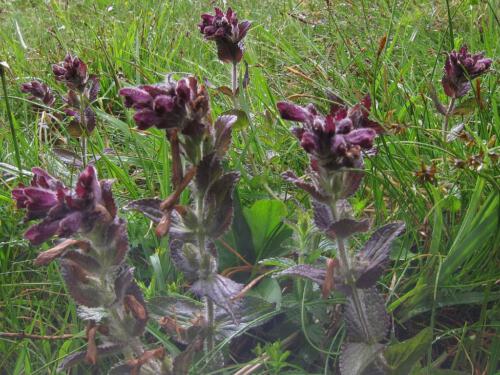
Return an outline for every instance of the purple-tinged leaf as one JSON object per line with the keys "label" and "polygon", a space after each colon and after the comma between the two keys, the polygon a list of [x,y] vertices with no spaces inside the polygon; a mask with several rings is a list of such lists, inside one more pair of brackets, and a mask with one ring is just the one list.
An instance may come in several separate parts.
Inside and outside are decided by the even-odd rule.
{"label": "purple-tinged leaf", "polygon": [[244,72],[244,76],[242,81],[242,85],[243,89],[246,89],[248,86],[250,82],[250,78],[248,62],[244,61],[245,70]]}
{"label": "purple-tinged leaf", "polygon": [[78,264],[72,260],[64,258],[60,260],[61,268],[61,274],[68,288],[70,294],[77,303],[89,307],[97,307],[101,305],[103,300],[101,291],[98,286],[92,284],[88,276],[89,273]]}
{"label": "purple-tinged leaf", "polygon": [[282,174],[282,178],[288,182],[295,184],[299,188],[305,191],[312,196],[315,200],[322,201],[326,201],[327,197],[319,191],[317,187],[310,183],[304,181],[300,179],[291,171],[287,171]]}
{"label": "purple-tinged leaf", "polygon": [[232,138],[232,131],[233,127],[238,120],[238,117],[234,115],[223,115],[218,117],[214,125],[215,133],[215,139],[214,148],[217,155],[222,157],[227,151],[231,142]]}
{"label": "purple-tinged leaf", "polygon": [[114,303],[118,303],[118,304],[122,303],[128,289],[134,280],[133,275],[135,269],[126,265],[122,265],[118,271],[114,283],[114,288],[116,299]]}
{"label": "purple-tinged leaf", "polygon": [[55,259],[63,256],[66,251],[70,248],[75,247],[73,246],[80,247],[84,247],[88,249],[89,243],[85,241],[72,239],[66,239],[52,248],[39,254],[35,261],[35,265],[39,266],[42,265],[47,265]]}
{"label": "purple-tinged leaf", "polygon": [[238,307],[241,302],[231,300],[243,289],[244,285],[238,283],[230,279],[218,274],[214,274],[209,277],[210,278],[197,280],[191,287],[191,291],[199,297],[206,297],[211,299],[216,305],[224,309],[230,314],[234,321],[238,321],[239,314]]}
{"label": "purple-tinged leaf", "polygon": [[316,283],[320,286],[323,286],[326,276],[326,268],[321,268],[314,266],[306,264],[302,264],[300,265],[296,265],[274,274],[273,277],[281,277],[285,276],[296,277],[300,277],[308,279]]}
{"label": "purple-tinged leaf", "polygon": [[70,166],[70,167],[81,168],[84,166],[83,162],[81,161],[80,156],[73,152],[73,151],[57,147],[54,147],[53,150],[54,154],[64,163]]}
{"label": "purple-tinged leaf", "polygon": [[370,226],[368,218],[360,221],[352,219],[341,219],[331,224],[328,229],[328,234],[332,237],[337,237],[346,238],[354,234],[368,231]]}
{"label": "purple-tinged leaf", "polygon": [[393,242],[405,229],[405,224],[402,222],[395,222],[386,225],[376,230],[360,252],[357,257],[357,261],[355,266],[359,275],[356,282],[357,287],[362,288],[368,288],[374,285],[382,274],[389,259],[390,249]]}
{"label": "purple-tinged leaf", "polygon": [[315,200],[313,200],[312,203],[314,215],[314,222],[317,227],[324,232],[328,231],[331,225],[334,221],[334,218],[331,209],[328,205]]}
{"label": "purple-tinged leaf", "polygon": [[204,218],[204,225],[209,236],[213,239],[215,239],[223,235],[229,228],[232,222],[233,216],[233,194],[234,188],[239,178],[239,173],[235,172],[231,172],[224,175],[216,181],[212,183],[207,192],[205,198],[205,210],[206,214]]}
{"label": "purple-tinged leaf", "polygon": [[144,214],[144,215],[155,223],[159,223],[164,214],[160,207],[162,200],[155,198],[144,198],[146,199],[141,199],[133,201],[128,204],[123,208],[126,210],[133,210],[138,211]]}
{"label": "purple-tinged leaf", "polygon": [[197,191],[202,194],[206,192],[211,185],[213,183],[221,177],[223,170],[220,160],[215,153],[210,153],[203,158],[200,162],[197,167],[195,179],[195,184]]}
{"label": "purple-tinged leaf", "polygon": [[173,374],[180,375],[188,375],[189,371],[192,366],[195,354],[203,350],[204,338],[202,337],[196,337],[187,347],[187,348],[175,357],[173,363]]}
{"label": "purple-tinged leaf", "polygon": [[389,329],[390,323],[389,315],[386,311],[384,299],[374,286],[367,289],[358,289],[357,291],[360,298],[360,307],[363,311],[361,312],[367,321],[368,327],[368,332],[365,331],[359,317],[357,308],[352,295],[348,295],[346,303],[344,307],[344,317],[346,324],[349,340],[355,342],[369,342],[372,340],[381,341],[385,338]]}

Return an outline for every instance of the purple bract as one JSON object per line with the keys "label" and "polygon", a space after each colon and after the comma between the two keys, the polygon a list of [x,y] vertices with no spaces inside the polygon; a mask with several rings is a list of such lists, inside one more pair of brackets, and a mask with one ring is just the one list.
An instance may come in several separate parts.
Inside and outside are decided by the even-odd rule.
{"label": "purple bract", "polygon": [[377,134],[383,131],[382,126],[368,118],[371,105],[370,97],[366,96],[361,103],[349,109],[345,106],[333,106],[330,113],[326,116],[320,114],[312,104],[303,107],[287,102],[281,102],[277,105],[282,118],[286,120],[296,121],[305,124],[301,127],[295,128],[291,131],[296,135],[305,151],[312,156],[313,167],[317,165],[328,170],[334,170],[343,167],[351,167],[359,165],[358,161],[361,157],[361,150],[370,150],[373,146],[373,141]]}
{"label": "purple bract", "polygon": [[236,63],[241,61],[243,55],[244,47],[242,40],[246,35],[252,23],[248,21],[238,22],[236,13],[229,7],[225,14],[220,8],[215,8],[215,15],[205,14],[201,14],[202,21],[199,25],[200,31],[204,36],[206,40],[210,40],[215,41],[217,46],[219,59],[224,62]]}
{"label": "purple bract", "polygon": [[453,51],[448,54],[445,64],[444,73],[442,80],[442,86],[447,96],[454,98],[458,98],[464,96],[470,89],[470,81],[485,73],[490,67],[492,63],[492,60],[484,57],[483,53],[471,54],[468,52],[468,48],[464,45],[459,51]]}

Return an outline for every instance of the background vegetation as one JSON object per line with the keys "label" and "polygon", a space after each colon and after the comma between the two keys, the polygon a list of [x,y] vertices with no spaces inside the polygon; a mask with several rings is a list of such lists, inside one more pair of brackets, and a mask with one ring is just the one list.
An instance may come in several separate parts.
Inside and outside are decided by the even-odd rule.
{"label": "background vegetation", "polygon": [[[245,61],[249,64],[250,83],[243,96],[243,107],[250,115],[250,124],[234,135],[229,167],[243,174],[237,190],[240,202],[233,230],[224,242],[238,251],[247,263],[237,259],[221,244],[222,269],[244,283],[263,272],[258,260],[290,254],[314,258],[318,253],[335,251],[333,245],[320,239],[305,215],[308,205],[306,197],[281,180],[280,174],[290,168],[301,174],[308,161],[285,123],[278,117],[275,103],[285,98],[300,103],[314,102],[327,109],[325,90],[330,90],[354,104],[368,91],[374,100],[372,115],[387,127],[388,133],[378,139],[379,155],[368,160],[364,188],[353,198],[354,209],[371,212],[374,225],[399,218],[407,223],[407,233],[394,249],[392,267],[381,286],[394,319],[393,336],[402,340],[429,326],[433,329],[433,343],[421,364],[476,374],[496,374],[500,355],[500,296],[499,165],[500,107],[498,63],[500,44],[500,3],[494,0],[424,1],[397,0],[322,1],[249,0],[230,2],[241,18],[254,22],[246,41]],[[101,175],[117,179],[114,189],[120,203],[143,196],[165,197],[170,193],[168,144],[158,130],[147,138],[137,130],[117,93],[120,87],[161,81],[166,73],[183,74],[192,73],[216,87],[230,84],[230,71],[217,60],[214,45],[203,41],[197,28],[200,13],[211,11],[215,2],[182,0],[102,1],[0,1],[0,61],[8,62],[7,85],[24,170],[38,165],[70,181],[77,171],[66,163],[57,148],[78,150],[78,142],[65,134],[64,128],[45,137],[40,130],[43,122],[19,89],[20,84],[35,78],[55,86],[49,64],[59,62],[71,50],[89,64],[89,71],[100,75],[102,89],[97,108],[99,122],[90,140],[90,150],[100,157],[97,165]],[[54,263],[47,268],[34,268],[32,261],[39,251],[21,237],[25,227],[9,193],[17,183],[14,150],[2,94],[0,118],[0,372],[8,374],[41,374],[54,372],[60,358],[84,345],[84,333]],[[281,295],[286,286],[269,279],[255,290],[270,301],[290,309],[288,314],[276,315],[284,329],[252,334],[261,347],[246,358],[233,358],[236,364],[266,353],[271,358],[261,372],[327,373],[341,344],[341,335],[327,336],[307,314],[320,303],[303,295],[301,299]],[[437,114],[429,97],[429,83],[440,89],[444,52],[465,44],[493,59],[493,70],[480,80],[480,87],[452,121],[452,126],[462,122],[470,136],[444,142],[441,135],[442,116]],[[132,249],[131,257],[146,296],[183,291],[184,282],[171,266],[165,244],[157,240],[146,218],[127,212]],[[47,335],[75,335],[70,341],[6,338],[5,332]],[[212,112],[217,115],[232,107],[230,99],[214,89],[212,93]],[[148,329],[149,337],[174,347],[153,322]],[[434,164],[436,171],[426,182],[415,173]],[[293,238],[287,223],[298,223],[300,229]],[[388,38],[382,53],[378,53],[382,38]],[[465,161],[464,168],[457,168],[455,160]]]}

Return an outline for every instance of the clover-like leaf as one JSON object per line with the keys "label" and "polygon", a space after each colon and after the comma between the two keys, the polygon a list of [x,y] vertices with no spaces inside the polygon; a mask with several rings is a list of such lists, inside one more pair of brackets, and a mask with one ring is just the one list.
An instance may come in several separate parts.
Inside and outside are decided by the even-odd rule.
{"label": "clover-like leaf", "polygon": [[358,255],[355,267],[359,276],[357,278],[356,285],[360,288],[368,288],[374,285],[378,279],[382,274],[389,259],[390,248],[393,242],[405,229],[405,224],[402,222],[393,222],[385,225],[374,232]]}

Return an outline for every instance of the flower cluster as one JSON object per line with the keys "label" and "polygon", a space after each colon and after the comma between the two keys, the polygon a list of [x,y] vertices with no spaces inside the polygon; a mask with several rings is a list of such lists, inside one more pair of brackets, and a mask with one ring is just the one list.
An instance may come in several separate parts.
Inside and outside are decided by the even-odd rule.
{"label": "flower cluster", "polygon": [[442,86],[447,96],[454,98],[458,98],[463,96],[471,89],[470,81],[485,73],[490,67],[492,63],[492,60],[484,57],[483,53],[472,54],[468,52],[468,48],[464,45],[459,51],[453,51],[448,54],[445,64],[444,73],[442,80]]}
{"label": "flower cluster", "polygon": [[[56,80],[65,84],[68,89],[67,93],[63,98],[64,106],[63,111],[67,115],[70,124],[69,131],[71,135],[80,136],[85,133],[88,135],[92,132],[96,124],[96,116],[91,104],[97,99],[100,88],[99,79],[97,76],[88,74],[87,65],[79,58],[68,53],[63,61],[58,64],[52,65],[52,70]],[[54,107],[55,102],[55,98],[51,89],[45,84],[35,80],[21,85],[22,92],[31,94],[30,100],[37,99],[41,101],[45,106]],[[59,117],[56,113],[54,116]]]}
{"label": "flower cluster", "polygon": [[370,150],[373,146],[373,139],[384,130],[381,125],[368,118],[371,105],[370,97],[366,96],[361,103],[349,109],[344,105],[333,105],[329,114],[325,116],[318,112],[313,104],[303,107],[290,103],[284,102],[278,103],[278,109],[283,119],[295,121],[305,124],[301,127],[295,128],[292,131],[300,141],[305,151],[310,154],[313,160],[313,166],[318,166],[328,170],[335,170],[344,167],[358,166],[362,150]]}
{"label": "flower cluster", "polygon": [[236,63],[240,62],[243,56],[244,46],[242,41],[251,26],[251,22],[247,21],[238,22],[236,13],[229,7],[225,14],[220,8],[215,8],[215,15],[205,14],[201,15],[202,21],[199,25],[200,31],[204,36],[206,40],[215,41],[218,51],[218,56],[221,61],[231,63]]}
{"label": "flower cluster", "polygon": [[145,330],[148,317],[144,299],[140,289],[133,279],[133,269],[124,262],[129,248],[125,221],[117,216],[117,210],[111,191],[111,180],[98,180],[95,168],[90,165],[79,175],[75,188],[71,189],[38,167],[33,169],[34,176],[30,186],[21,185],[12,192],[18,207],[27,211],[26,220],[42,219],[40,223],[32,226],[26,233],[26,238],[36,245],[46,241],[55,235],[66,238],[54,247],[38,255],[35,264],[45,265],[58,258],[61,268],[61,273],[70,294],[79,305],[77,314],[87,322],[87,350],[69,355],[60,363],[60,370],[65,370],[83,361],[94,365],[99,358],[120,353],[133,354],[134,358],[121,365],[126,367],[130,373],[143,374],[167,374],[163,362],[164,350],[145,351],[139,338]]}
{"label": "flower cluster", "polygon": [[52,64],[52,70],[57,81],[63,82],[71,89],[79,91],[83,91],[88,81],[89,77],[87,69],[87,65],[79,58],[68,53],[63,61],[57,64]]}
{"label": "flower cluster", "polygon": [[21,91],[32,95],[28,98],[31,100],[38,100],[42,102],[45,106],[52,107],[55,101],[55,98],[53,94],[51,89],[45,84],[36,80],[28,82],[21,85]]}
{"label": "flower cluster", "polygon": [[125,105],[136,110],[134,119],[139,129],[144,130],[154,126],[160,129],[169,129],[176,128],[180,129],[183,133],[192,135],[202,133],[206,126],[209,113],[209,104],[207,91],[203,85],[199,85],[195,77],[187,77],[176,82],[167,78],[166,82],[155,85],[143,85],[136,87],[122,88],[119,94],[125,97]]}
{"label": "flower cluster", "polygon": [[26,238],[30,240],[32,244],[37,245],[56,235],[63,237],[71,236],[80,230],[87,232],[93,229],[97,219],[105,219],[109,215],[115,215],[114,204],[110,196],[110,185],[108,181],[97,181],[95,169],[91,165],[80,175],[75,190],[69,189],[61,182],[39,168],[32,169],[34,176],[30,186],[21,185],[12,191],[13,196],[17,203],[17,208],[26,209],[26,221],[37,219],[43,219],[41,223],[32,226],[26,233]]}

